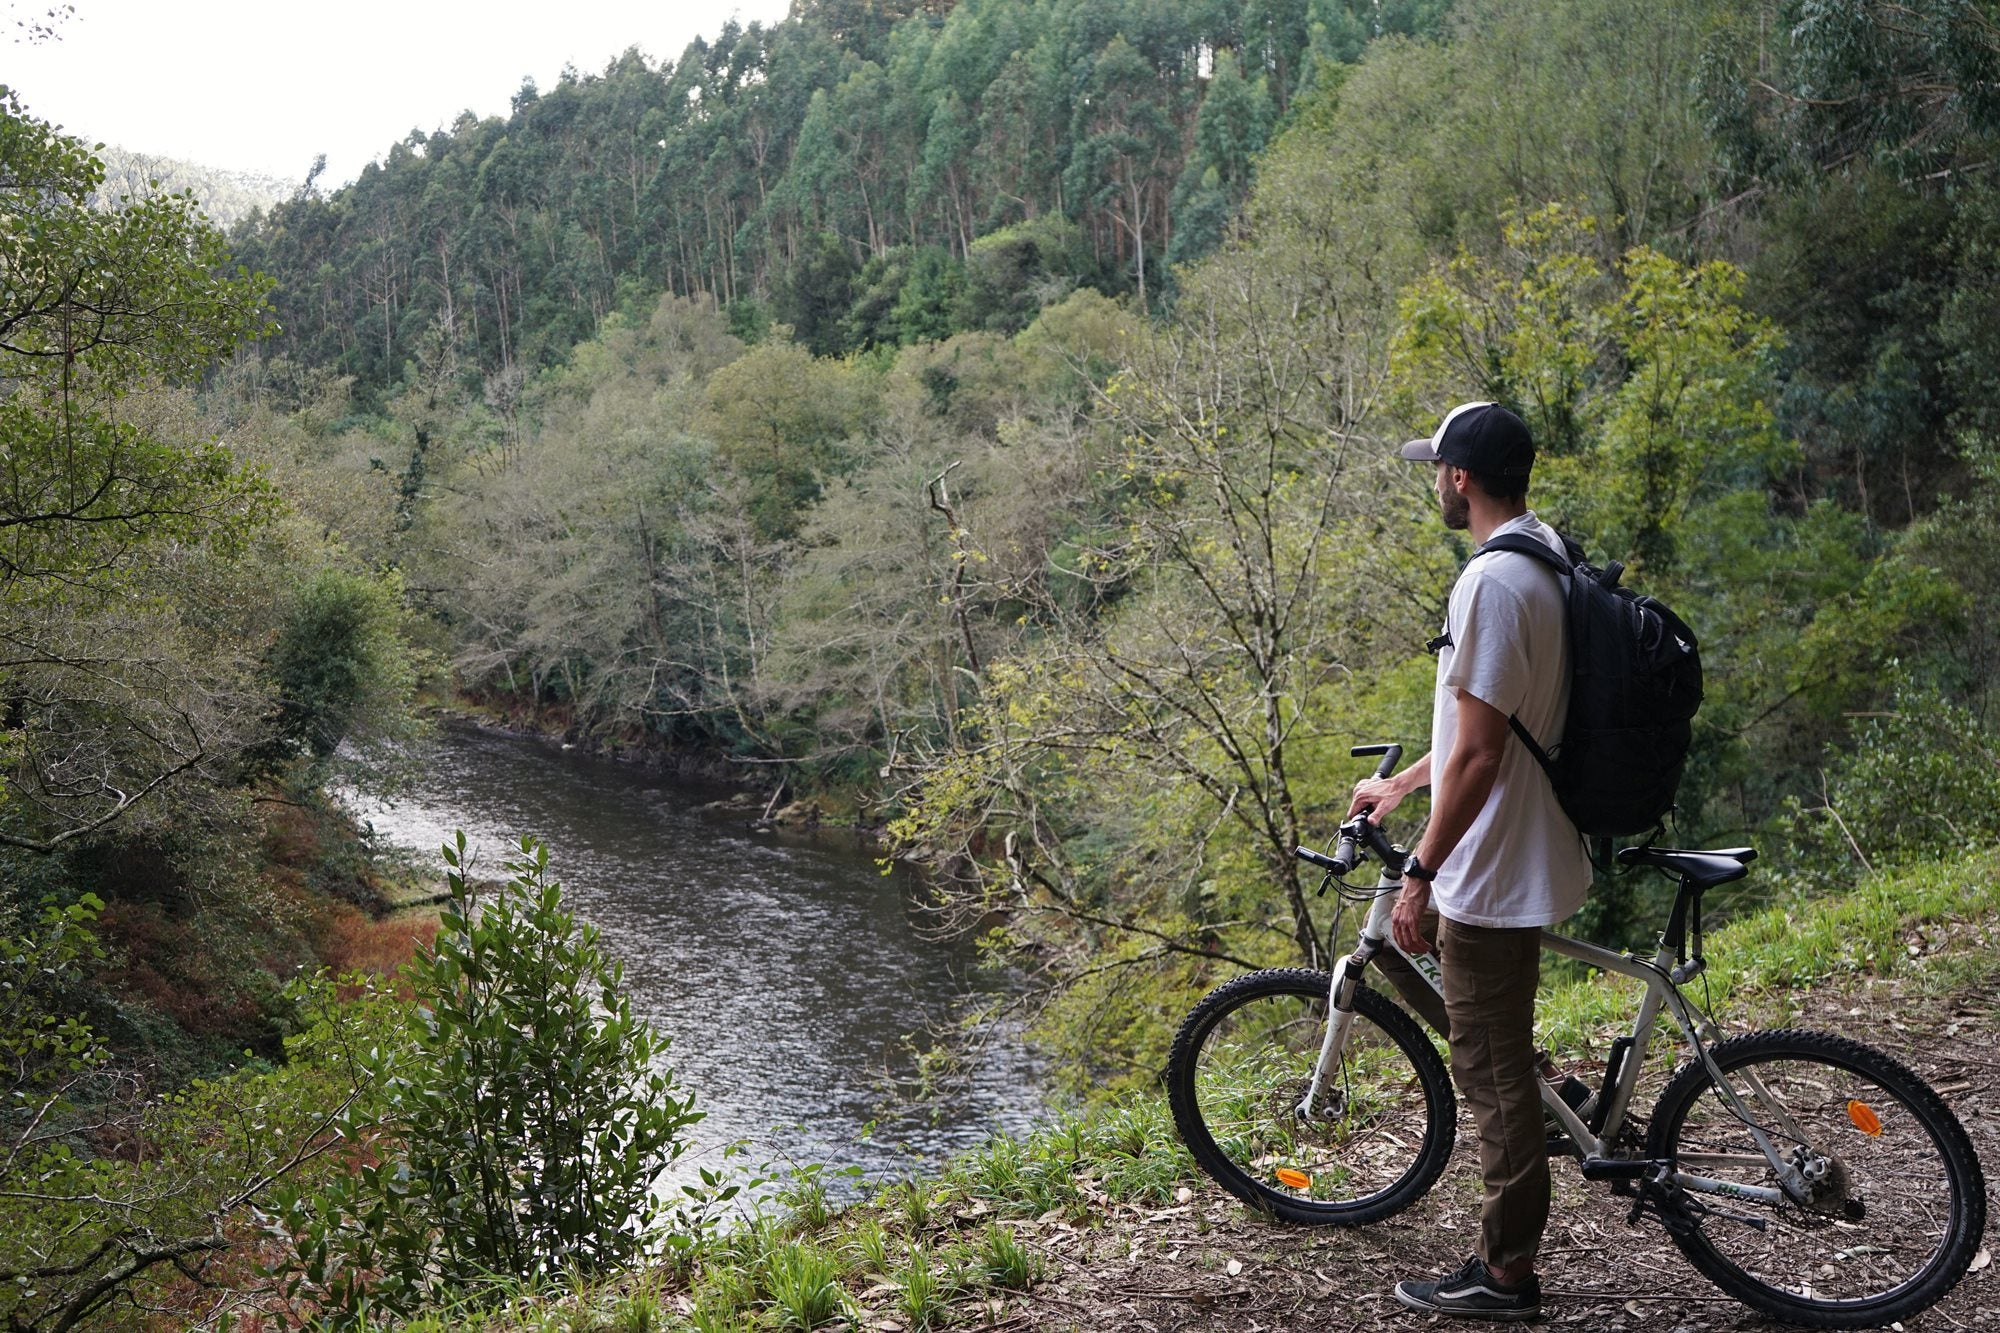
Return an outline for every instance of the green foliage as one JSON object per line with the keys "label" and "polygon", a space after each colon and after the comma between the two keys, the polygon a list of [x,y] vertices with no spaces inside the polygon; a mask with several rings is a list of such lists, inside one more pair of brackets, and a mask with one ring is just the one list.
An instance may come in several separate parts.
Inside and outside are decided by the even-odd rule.
{"label": "green foliage", "polygon": [[1157,1205],[1171,1201],[1176,1187],[1193,1169],[1163,1099],[1128,1088],[1099,1105],[1040,1129],[1022,1139],[999,1135],[979,1148],[951,1160],[942,1175],[947,1185],[1008,1215],[1036,1217],[1055,1209],[1080,1217],[1101,1199]]}
{"label": "green foliage", "polygon": [[[1862,979],[1910,974],[1930,964],[1921,945],[1913,952],[1909,942],[2000,908],[2000,882],[1992,850],[1938,858],[1863,877],[1850,891],[1831,897],[1787,892],[1776,902],[1749,910],[1708,933],[1705,951],[1710,960],[1703,1006],[1714,1013],[1736,1013],[1749,1004],[1763,1010],[1759,1022],[1781,1023],[1795,1016],[1800,996],[1817,985],[1861,984]],[[1636,992],[1629,979],[1603,974],[1545,989],[1537,1004],[1538,1033],[1552,1049],[1580,1052],[1628,1029]],[[1752,876],[1789,877],[1789,867],[1775,860],[1768,867],[1760,860]]]}
{"label": "green foliage", "polygon": [[964,320],[969,327],[1011,333],[1020,331],[1074,288],[1094,291],[1085,285],[1095,274],[1096,265],[1079,228],[1061,213],[1050,213],[994,230],[972,242],[966,257],[967,289],[963,297]]}
{"label": "green foliage", "polygon": [[984,1279],[994,1287],[1017,1290],[1028,1288],[1042,1275],[1042,1266],[1038,1258],[1019,1243],[1012,1231],[998,1224],[990,1224],[984,1232],[980,1243],[979,1256]]}
{"label": "green foliage", "polygon": [[[755,343],[766,306],[818,355],[983,329],[1013,333],[1079,281],[1111,291],[1160,285],[1171,237],[1186,223],[1213,237],[1219,212],[1241,199],[1260,136],[1310,78],[1308,8],[1089,0],[968,0],[937,12],[900,4],[866,10],[811,5],[775,24],[730,25],[656,65],[633,50],[547,89],[525,89],[506,117],[463,117],[442,131],[389,146],[382,160],[339,191],[301,190],[240,231],[253,262],[285,279],[277,297],[285,355],[353,374],[368,405],[387,397],[428,330],[456,319],[463,360],[486,376],[557,363],[633,293],[712,297],[745,319],[734,331]],[[1368,31],[1411,32],[1410,12],[1436,10],[1425,0],[1372,13],[1347,3],[1316,6]],[[1225,76],[1203,68],[1202,51],[1231,51]],[[1201,123],[1200,108],[1220,88],[1227,104]]]}
{"label": "green foliage", "polygon": [[333,1113],[355,1091],[351,1078],[356,1047],[387,1030],[379,1004],[333,1004],[331,985],[302,982],[286,996],[303,1024],[283,1067],[252,1061],[236,1072],[169,1090],[148,1083],[146,1072],[123,1061],[71,1009],[85,964],[102,956],[93,931],[99,904],[90,897],[70,909],[46,908],[33,932],[0,940],[0,1048],[9,1072],[0,1109],[0,1189],[8,1200],[8,1226],[0,1235],[0,1320],[18,1330],[123,1329],[136,1309],[161,1307],[181,1284],[185,1268],[229,1257],[243,1242],[251,1215],[281,1180],[308,1181],[325,1170],[323,1133]]}
{"label": "green foliage", "polygon": [[362,1059],[371,1098],[343,1127],[347,1136],[368,1148],[368,1157],[315,1194],[297,1190],[285,1199],[281,1216],[298,1250],[290,1288],[317,1296],[337,1324],[357,1327],[370,1311],[406,1313],[485,1276],[601,1272],[644,1254],[656,1234],[658,1204],[652,1190],[661,1170],[683,1150],[682,1132],[699,1117],[656,1062],[665,1042],[635,1018],[619,988],[622,968],[605,958],[593,929],[576,924],[547,873],[547,849],[524,839],[507,884],[488,898],[476,896],[463,870],[463,836],[446,854],[452,898],[435,945],[407,973],[417,1010],[401,1040],[374,1047]]}
{"label": "green foliage", "polygon": [[925,1250],[912,1245],[909,1252],[907,1263],[897,1277],[899,1289],[897,1296],[898,1309],[912,1330],[929,1330],[943,1313],[951,1294],[948,1275],[940,1273]]}
{"label": "green foliage", "polygon": [[790,325],[801,343],[816,356],[833,356],[846,350],[843,324],[854,301],[853,289],[857,266],[845,243],[837,236],[825,232],[814,240],[804,257],[792,266],[774,297],[774,313],[778,320]]}
{"label": "green foliage", "polygon": [[21,1127],[15,1120],[45,1092],[55,1089],[102,1062],[107,1054],[81,1013],[58,1013],[65,999],[73,995],[87,960],[102,960],[105,955],[93,928],[104,905],[94,894],[85,894],[78,902],[63,907],[46,901],[24,934],[0,936],[0,1060],[6,1070],[5,1105],[0,1124],[8,1127],[10,1143]]}
{"label": "green foliage", "polygon": [[889,1235],[881,1222],[869,1217],[862,1221],[854,1230],[851,1238],[855,1253],[865,1272],[881,1275],[888,1273],[890,1264]]}
{"label": "green foliage", "polygon": [[[8,702],[0,726],[0,799],[7,821],[0,843],[44,852],[111,822],[158,788],[178,781],[205,758],[212,734],[228,749],[234,727],[210,715],[207,696],[234,688],[227,606],[239,587],[217,573],[271,517],[275,496],[194,415],[187,390],[217,362],[268,330],[267,281],[230,269],[225,241],[186,194],[98,201],[104,168],[90,147],[27,113],[15,92],[0,84],[0,458],[0,693]],[[223,607],[191,605],[216,593]]]}
{"label": "green foliage", "polygon": [[1577,531],[1589,545],[1655,573],[1674,568],[1679,530],[1696,504],[1768,480],[1793,456],[1775,428],[1771,355],[1779,342],[1775,328],[1741,308],[1742,274],[1724,262],[1687,266],[1645,246],[1631,250],[1610,272],[1595,258],[1597,221],[1558,204],[1511,216],[1502,228],[1507,258],[1489,262],[1465,252],[1405,291],[1392,363],[1399,411],[1410,422],[1433,420],[1451,403],[1478,396],[1502,401],[1522,411],[1543,452],[1535,476],[1538,503],[1557,524]]}
{"label": "green foliage", "polygon": [[785,1243],[772,1247],[763,1257],[762,1285],[768,1293],[768,1301],[777,1327],[807,1332],[829,1321],[843,1310],[843,1294],[839,1282],[842,1270],[835,1256],[811,1244]]}
{"label": "green foliage", "polygon": [[1168,255],[1169,263],[1184,263],[1213,251],[1221,242],[1226,227],[1248,192],[1255,159],[1268,140],[1274,111],[1265,78],[1245,79],[1236,54],[1225,51],[1216,53],[1210,86],[1195,120],[1196,153],[1190,155],[1175,191],[1175,211],[1179,220]]}
{"label": "green foliage", "polygon": [[185,383],[269,328],[264,300],[270,282],[228,273],[224,240],[188,195],[157,196],[102,210],[91,205],[104,168],[88,146],[27,113],[15,92],[0,84],[0,271],[7,275],[0,303],[0,436],[9,442],[0,459],[0,532],[6,533],[0,604],[19,606],[78,584],[103,586],[151,547],[178,540],[241,541],[268,501],[268,492],[216,442],[184,440],[145,427],[120,402],[159,380]]}
{"label": "green foliage", "polygon": [[2000,740],[1970,711],[1933,687],[1905,681],[1887,700],[1885,709],[1863,720],[1850,751],[1837,757],[1822,774],[1819,800],[1792,798],[1785,831],[1795,859],[1790,872],[1819,893],[1849,888],[1860,875],[1934,858],[1938,848],[1974,848],[2000,842]]}
{"label": "green foliage", "polygon": [[768,341],[715,371],[706,382],[704,426],[717,445],[720,459],[739,478],[745,492],[744,507],[761,539],[786,538],[796,533],[803,509],[819,497],[824,480],[847,469],[847,443],[868,410],[868,387],[864,371],[836,362],[817,360],[797,344]]}
{"label": "green foliage", "polygon": [[273,751],[278,754],[302,754],[317,764],[326,761],[345,740],[393,732],[395,722],[407,715],[417,676],[403,635],[400,582],[327,569],[301,587],[270,654],[270,670],[277,684],[279,709],[274,724]]}

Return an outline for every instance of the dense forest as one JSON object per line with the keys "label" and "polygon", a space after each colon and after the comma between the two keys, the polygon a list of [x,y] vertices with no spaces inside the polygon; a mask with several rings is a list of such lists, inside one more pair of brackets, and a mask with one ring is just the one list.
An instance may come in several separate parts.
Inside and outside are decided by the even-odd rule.
{"label": "dense forest", "polygon": [[760,331],[775,317],[816,356],[929,341],[974,328],[1016,333],[1051,295],[1081,283],[1156,295],[1174,265],[1213,250],[1248,187],[1253,159],[1319,69],[1355,60],[1371,34],[1432,34],[1444,7],[1435,0],[1374,2],[1106,4],[985,0],[962,4],[802,3],[783,24],[727,27],[657,68],[631,50],[593,77],[567,77],[547,93],[525,84],[506,119],[461,116],[447,133],[413,134],[331,199],[306,191],[239,236],[238,253],[254,269],[291,275],[275,298],[281,331],[268,350],[353,376],[368,399],[397,382],[426,338],[444,337],[468,367],[501,381],[561,359],[614,309],[640,312],[661,291],[719,302],[737,333]]}
{"label": "dense forest", "polygon": [[[304,188],[221,234],[176,194],[102,210],[104,165],[32,116],[33,88],[6,95],[2,216],[0,329],[0,940],[52,981],[4,993],[40,1026],[8,1047],[17,1092],[42,1086],[86,1028],[146,1062],[129,1087],[180,1086],[251,1047],[271,1085],[197,1084],[201,1099],[266,1098],[272,1161],[365,1042],[333,1002],[280,984],[301,968],[391,966],[410,946],[373,919],[383,876],[324,800],[329,782],[393,783],[425,693],[627,753],[746,772],[884,833],[884,852],[926,866],[943,904],[1040,983],[1036,1033],[1076,1091],[1147,1083],[1187,997],[1237,966],[1318,959],[1330,915],[1291,857],[1344,813],[1356,742],[1424,742],[1433,666],[1423,649],[1465,550],[1392,446],[1473,396],[1515,406],[1540,442],[1531,504],[1698,630],[1709,682],[1672,841],[1752,840],[1770,864],[1724,910],[1838,894],[1865,875],[2000,834],[1994,599],[2000,588],[2000,301],[1992,260],[2000,242],[2000,23],[1989,6],[1531,0],[799,3],[781,24],[730,28],[657,66],[634,52],[392,148],[349,186]],[[1653,913],[1635,880],[1604,874],[1578,928],[1623,944]],[[260,1167],[145,1225],[215,1237],[255,1195]],[[65,1300],[0,1295],[19,1327],[56,1327]]]}

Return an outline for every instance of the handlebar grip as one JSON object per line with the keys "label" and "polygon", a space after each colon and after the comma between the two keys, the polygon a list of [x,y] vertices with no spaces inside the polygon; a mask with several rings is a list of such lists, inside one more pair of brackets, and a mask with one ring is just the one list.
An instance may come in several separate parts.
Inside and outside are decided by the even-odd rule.
{"label": "handlebar grip", "polygon": [[1350,752],[1351,757],[1362,757],[1376,755],[1383,756],[1373,775],[1378,779],[1386,778],[1392,774],[1403,750],[1400,744],[1389,743],[1362,745],[1351,747]]}
{"label": "handlebar grip", "polygon": [[1304,846],[1295,847],[1295,856],[1301,860],[1340,876],[1350,873],[1360,858],[1360,851],[1355,839],[1344,836],[1339,840],[1334,856],[1328,856]]}

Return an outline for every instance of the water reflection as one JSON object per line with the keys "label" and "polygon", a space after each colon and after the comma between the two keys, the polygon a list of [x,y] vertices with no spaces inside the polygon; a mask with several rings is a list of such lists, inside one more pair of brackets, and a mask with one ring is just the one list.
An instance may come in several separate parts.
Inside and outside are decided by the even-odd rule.
{"label": "water reflection", "polygon": [[989,1043],[964,1086],[941,1107],[899,1108],[883,1094],[886,1081],[913,1072],[905,1037],[951,1021],[970,994],[984,994],[996,983],[975,971],[969,947],[930,938],[906,876],[880,874],[869,849],[830,837],[808,839],[749,831],[745,816],[696,809],[719,795],[539,741],[453,727],[435,742],[415,789],[388,801],[353,802],[385,841],[430,855],[459,828],[467,834],[475,874],[494,874],[521,834],[542,838],[571,910],[598,927],[609,950],[622,961],[633,1009],[673,1039],[667,1058],[707,1115],[676,1175],[691,1178],[693,1164],[719,1162],[722,1145],[747,1139],[750,1160],[859,1166],[870,1179],[895,1177],[983,1139],[996,1128],[1019,1132],[1039,1109],[1032,1061],[1006,1033]]}

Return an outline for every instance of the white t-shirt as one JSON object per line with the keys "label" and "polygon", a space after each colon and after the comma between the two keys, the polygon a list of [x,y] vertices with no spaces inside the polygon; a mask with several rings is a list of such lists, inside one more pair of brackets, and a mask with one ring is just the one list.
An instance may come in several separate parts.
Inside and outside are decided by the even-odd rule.
{"label": "white t-shirt", "polygon": [[[1503,712],[1516,717],[1547,751],[1560,742],[1570,690],[1564,583],[1547,564],[1517,553],[1493,552],[1475,557],[1457,579],[1449,597],[1446,626],[1451,642],[1440,651],[1433,711],[1432,777],[1434,806],[1444,801],[1447,766],[1456,736],[1459,689]],[[1510,730],[1492,793],[1461,841],[1439,867],[1432,898],[1441,915],[1463,924],[1500,928],[1552,925],[1572,915],[1584,902],[1591,876],[1585,843],[1556,800],[1551,783],[1525,745]],[[1559,536],[1531,512],[1498,526],[1492,535],[1521,532],[1563,550]]]}

